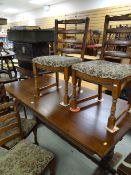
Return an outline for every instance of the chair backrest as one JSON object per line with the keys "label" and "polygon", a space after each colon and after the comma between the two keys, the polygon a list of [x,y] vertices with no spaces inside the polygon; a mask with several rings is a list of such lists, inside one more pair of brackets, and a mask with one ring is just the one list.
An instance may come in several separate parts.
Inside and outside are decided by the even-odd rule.
{"label": "chair backrest", "polygon": [[[89,19],[88,17],[84,19],[76,19],[64,20],[60,20],[60,21],[56,19],[55,22],[55,54],[59,54],[60,53],[61,55],[66,54],[80,54],[82,59],[84,59],[84,55],[86,46],[87,35],[89,24]],[[79,48],[78,46],[79,44]]]}
{"label": "chair backrest", "polygon": [[[14,110],[14,111],[7,113],[4,115],[0,116],[0,146],[4,146],[6,143],[11,141],[16,138],[22,139],[23,135],[20,123],[20,117],[18,111]],[[2,111],[11,107],[14,107],[14,103],[6,102],[1,104],[0,105],[0,111]]]}
{"label": "chair backrest", "polygon": [[[106,15],[105,18],[104,28],[103,39],[102,47],[101,58],[104,59],[120,59],[120,60],[124,58],[129,58],[131,61],[131,53],[128,53],[127,50],[131,45],[131,15],[129,14],[125,15],[119,16],[110,16]],[[111,26],[109,25],[112,24]],[[125,23],[126,21],[126,25]]]}

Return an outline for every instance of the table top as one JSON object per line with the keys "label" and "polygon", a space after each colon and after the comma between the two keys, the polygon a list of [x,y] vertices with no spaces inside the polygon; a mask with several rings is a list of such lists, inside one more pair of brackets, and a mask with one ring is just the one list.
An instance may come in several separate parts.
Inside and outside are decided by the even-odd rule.
{"label": "table top", "polygon": [[[62,80],[60,83],[63,87],[56,91],[56,87],[54,87],[44,91],[44,96],[37,98],[34,95],[34,78],[23,80],[24,81],[15,82],[10,85],[6,86],[6,90],[13,96],[16,98],[30,109],[44,124],[70,143],[83,153],[87,155],[91,155],[96,154],[103,158],[127,132],[131,127],[131,112],[124,115],[119,125],[120,129],[115,133],[109,133],[106,129],[107,122],[110,111],[111,103],[111,97],[107,95],[103,94],[104,101],[102,103],[98,102],[94,99],[90,101],[84,103],[80,105],[81,111],[77,113],[74,113],[69,110],[69,106],[65,108],[58,103],[62,100],[63,93],[64,95],[63,89],[64,85]],[[40,77],[40,86],[46,85],[56,80],[53,77],[45,75]],[[83,97],[92,95],[97,92],[87,89],[83,88],[84,92],[80,94],[80,97]],[[116,113],[118,114],[124,105],[125,106],[128,102],[118,99],[118,107]],[[71,84],[69,88],[69,92],[71,95],[72,89]]]}

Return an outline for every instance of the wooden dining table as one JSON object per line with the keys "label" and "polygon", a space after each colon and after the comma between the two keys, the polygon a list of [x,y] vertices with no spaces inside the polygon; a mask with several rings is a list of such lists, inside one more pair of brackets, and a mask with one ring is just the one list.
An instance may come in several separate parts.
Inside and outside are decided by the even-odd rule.
{"label": "wooden dining table", "polygon": [[[119,130],[114,133],[110,133],[106,128],[107,123],[111,105],[111,96],[103,94],[104,102],[99,102],[94,99],[90,101],[80,104],[80,108],[81,108],[80,112],[74,113],[69,110],[69,106],[65,107],[61,106],[60,103],[63,97],[64,91],[63,86],[64,88],[64,82],[60,81],[61,88],[57,89],[53,87],[42,92],[42,96],[38,97],[35,96],[35,83],[34,78],[30,78],[19,82],[14,82],[6,87],[6,90],[14,97],[19,101],[29,108],[36,117],[45,125],[57,134],[76,148],[94,162],[99,165],[104,165],[109,159],[107,158],[112,158],[113,153],[115,145],[119,142],[130,129],[131,127],[131,113],[128,112],[122,116],[118,126]],[[56,81],[52,76],[45,75],[39,76],[40,86],[45,86]],[[83,88],[83,93],[78,94],[81,98],[95,94],[96,92],[87,88]],[[121,111],[123,106],[127,105],[126,101],[120,99],[118,100],[117,115]],[[72,92],[72,86],[70,83],[69,88],[70,96]]]}

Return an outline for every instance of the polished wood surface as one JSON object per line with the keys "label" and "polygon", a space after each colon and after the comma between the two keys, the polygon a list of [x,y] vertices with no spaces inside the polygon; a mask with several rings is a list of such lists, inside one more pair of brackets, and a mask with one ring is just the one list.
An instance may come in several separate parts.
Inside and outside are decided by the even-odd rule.
{"label": "polished wood surface", "polygon": [[[33,78],[17,82],[15,82],[10,85],[6,86],[6,90],[13,96],[23,103],[25,105],[48,127],[58,134],[63,138],[73,145],[78,149],[89,157],[94,154],[98,155],[102,158],[108,154],[115,145],[126,133],[131,127],[131,114],[129,113],[126,114],[126,117],[122,117],[118,126],[121,128],[116,132],[112,134],[108,132],[105,127],[106,127],[111,105],[111,96],[103,94],[104,101],[101,103],[97,102],[95,99],[90,102],[88,101],[81,104],[81,111],[77,113],[74,113],[69,110],[69,107],[64,107],[59,104],[63,95],[63,91],[64,82],[60,80],[60,87],[62,84],[62,88],[58,89],[55,87],[45,90],[43,96],[38,98],[34,97],[35,91],[35,81]],[[40,77],[41,87],[49,84],[55,82],[55,78],[51,77],[46,76],[48,75],[44,75]],[[80,93],[80,97],[93,95],[97,92],[84,88],[84,93]],[[118,102],[118,107],[116,113],[118,114],[122,107],[127,105],[127,102],[119,99]],[[71,95],[72,90],[71,85],[69,89]]]}

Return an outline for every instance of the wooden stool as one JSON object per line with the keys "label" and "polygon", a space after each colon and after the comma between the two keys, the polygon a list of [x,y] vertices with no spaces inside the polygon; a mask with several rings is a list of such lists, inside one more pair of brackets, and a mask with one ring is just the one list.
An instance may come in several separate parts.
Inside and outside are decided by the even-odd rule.
{"label": "wooden stool", "polygon": [[122,175],[131,175],[131,153],[130,153],[119,166],[118,169],[117,169],[119,174]]}

